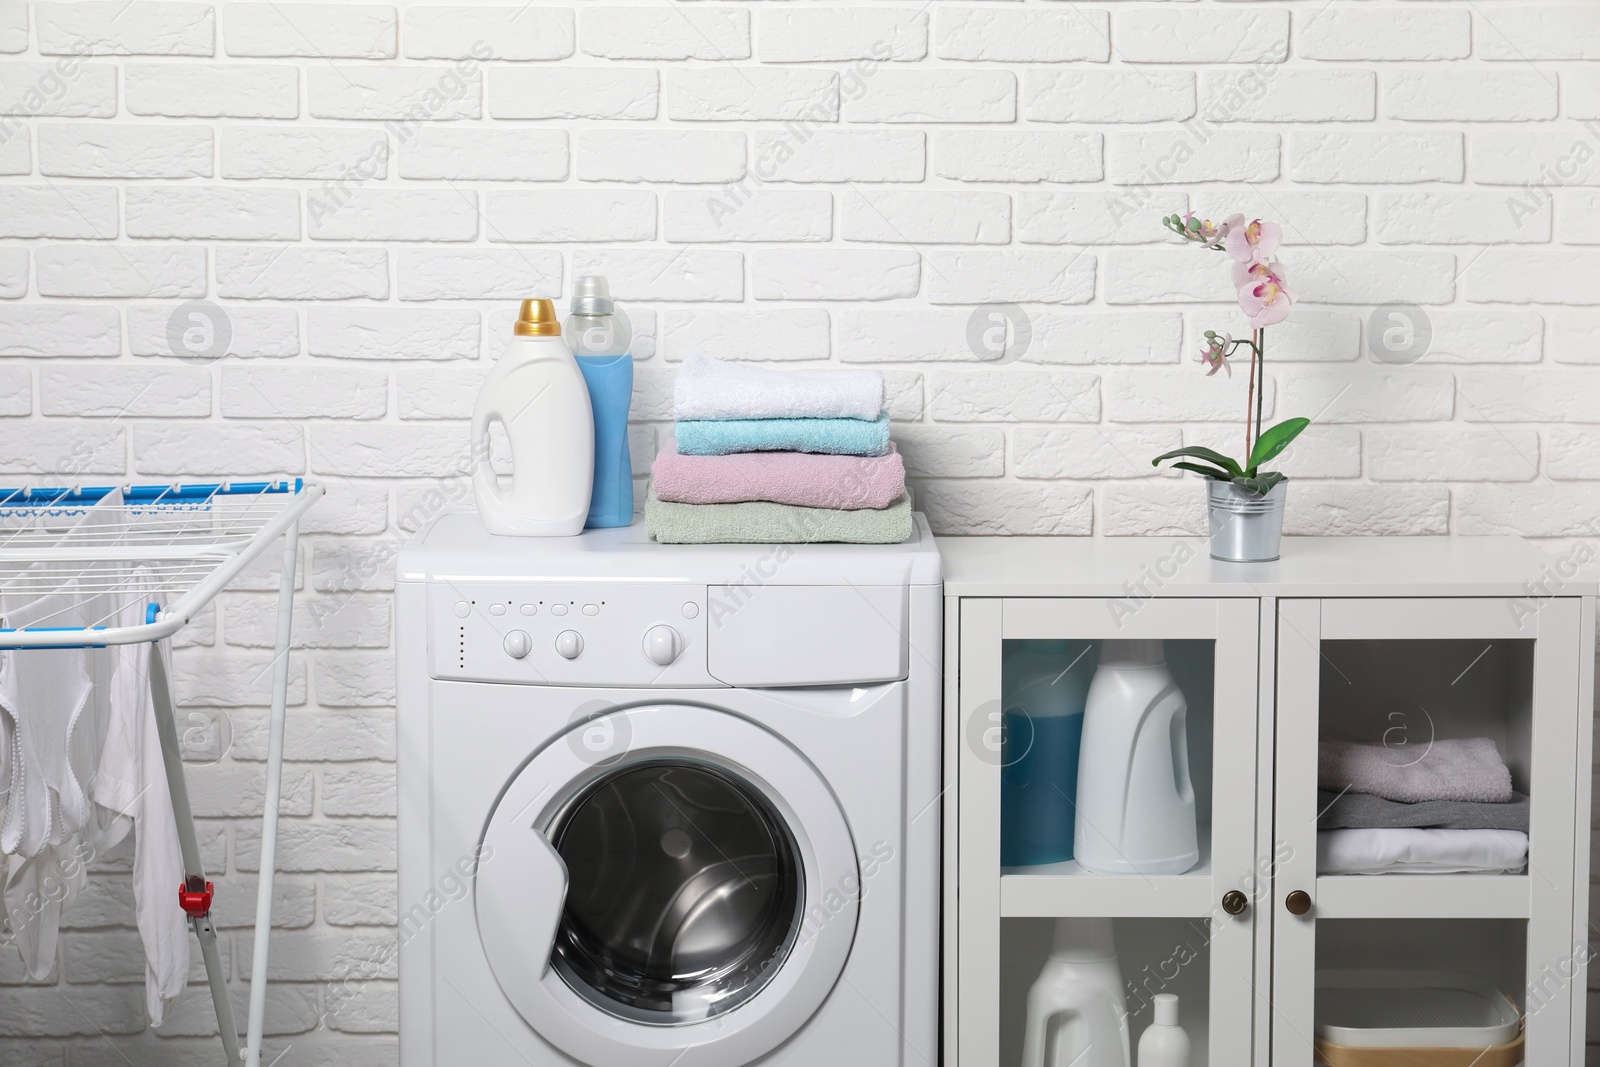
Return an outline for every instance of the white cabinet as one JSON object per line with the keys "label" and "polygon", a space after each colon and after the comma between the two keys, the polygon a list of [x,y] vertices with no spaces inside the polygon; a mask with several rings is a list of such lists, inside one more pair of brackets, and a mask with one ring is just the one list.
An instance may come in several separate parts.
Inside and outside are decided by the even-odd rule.
{"label": "white cabinet", "polygon": [[[1134,1040],[1149,1023],[1154,993],[1177,992],[1195,1049],[1193,1067],[1309,1067],[1314,1061],[1318,971],[1411,968],[1469,973],[1512,995],[1523,1009],[1527,1064],[1578,1067],[1583,1061],[1595,587],[1563,572],[1561,563],[1516,539],[1291,539],[1280,563],[1237,566],[1209,561],[1203,541],[941,538],[946,570],[946,862],[943,1062],[949,1067],[1014,1067],[1020,1063],[1026,992],[1046,957],[1053,917],[1093,916],[1113,919]],[[1002,794],[1023,747],[1007,705],[1006,661],[1036,648],[1095,649],[1100,641],[1159,638],[1188,705],[1187,746],[1200,822],[1201,863],[1182,875],[1096,875],[1068,862],[1002,867]],[[1527,870],[1518,874],[1318,874],[1318,749],[1322,738],[1381,744],[1401,762],[1440,740],[1492,738],[1530,804]]]}

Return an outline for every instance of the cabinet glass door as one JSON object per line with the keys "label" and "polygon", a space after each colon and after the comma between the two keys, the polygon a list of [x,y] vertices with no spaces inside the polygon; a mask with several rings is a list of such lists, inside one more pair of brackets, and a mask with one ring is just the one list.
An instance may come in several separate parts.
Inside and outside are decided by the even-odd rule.
{"label": "cabinet glass door", "polygon": [[1345,1062],[1354,1045],[1471,1047],[1482,1065],[1567,1065],[1574,1021],[1573,998],[1583,996],[1586,892],[1574,892],[1577,825],[1578,774],[1587,774],[1590,758],[1579,716],[1582,669],[1578,598],[1552,598],[1530,613],[1522,601],[1486,598],[1394,599],[1279,600],[1277,616],[1276,784],[1273,835],[1278,860],[1270,917],[1273,948],[1272,1064],[1279,1067]]}
{"label": "cabinet glass door", "polygon": [[[1258,855],[1257,723],[1260,607],[1256,598],[1147,600],[964,598],[960,602],[959,698],[953,765],[959,784],[956,952],[951,971],[961,1025],[946,1062],[975,1067],[1071,1063],[1083,1032],[1103,1040],[1108,1026],[1124,1027],[1133,1049],[1153,1021],[1156,996],[1176,994],[1180,1023],[1193,1042],[1192,1067],[1239,1067],[1252,1061],[1254,913],[1266,903],[1268,858]],[[1111,1005],[1110,1020],[1095,1006]]]}

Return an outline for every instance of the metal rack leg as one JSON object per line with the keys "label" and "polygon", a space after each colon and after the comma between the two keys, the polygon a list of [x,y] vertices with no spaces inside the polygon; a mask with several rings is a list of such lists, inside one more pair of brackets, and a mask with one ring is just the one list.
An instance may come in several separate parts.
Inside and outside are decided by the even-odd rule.
{"label": "metal rack leg", "polygon": [[294,589],[298,558],[298,522],[286,529],[278,605],[278,624],[269,735],[263,833],[262,837],[246,1049],[246,1067],[259,1067],[264,1023],[268,952],[274,882],[287,698]]}
{"label": "metal rack leg", "polygon": [[[158,641],[150,644],[149,675],[157,729],[176,822],[187,888],[198,893],[207,888],[192,812],[187,792],[185,774],[174,717],[175,711],[170,682]],[[216,940],[216,932],[208,915],[191,915],[191,922],[200,944],[226,1056],[228,1067],[241,1067],[238,1036]]]}

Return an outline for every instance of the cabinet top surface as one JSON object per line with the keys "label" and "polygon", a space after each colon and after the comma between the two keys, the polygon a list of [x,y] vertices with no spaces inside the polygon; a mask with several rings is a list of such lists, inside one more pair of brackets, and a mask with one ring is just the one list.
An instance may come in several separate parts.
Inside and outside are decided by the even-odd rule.
{"label": "cabinet top surface", "polygon": [[1284,537],[1281,560],[1265,563],[1239,564],[1211,560],[1206,538],[939,537],[947,596],[1513,596],[1594,595],[1598,588],[1592,569],[1592,555],[1582,545],[1555,555],[1516,537],[1406,537],[1378,538]]}

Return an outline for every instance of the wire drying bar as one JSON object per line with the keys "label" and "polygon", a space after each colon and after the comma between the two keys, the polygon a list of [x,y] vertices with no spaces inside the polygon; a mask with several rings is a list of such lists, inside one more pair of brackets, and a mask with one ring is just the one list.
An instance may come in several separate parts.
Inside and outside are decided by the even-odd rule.
{"label": "wire drying bar", "polygon": [[[266,973],[276,855],[293,599],[298,565],[298,521],[323,493],[321,486],[298,480],[89,488],[0,489],[0,591],[11,605],[58,595],[61,604],[21,628],[0,627],[0,649],[92,648],[150,642],[149,671],[154,711],[185,869],[176,904],[187,915],[201,946],[228,1067],[259,1067],[265,1007]],[[169,674],[158,642],[175,634],[281,536],[283,542],[268,748],[266,791],[246,1045],[242,1054],[211,918],[213,887],[205,876],[187,790]]]}

